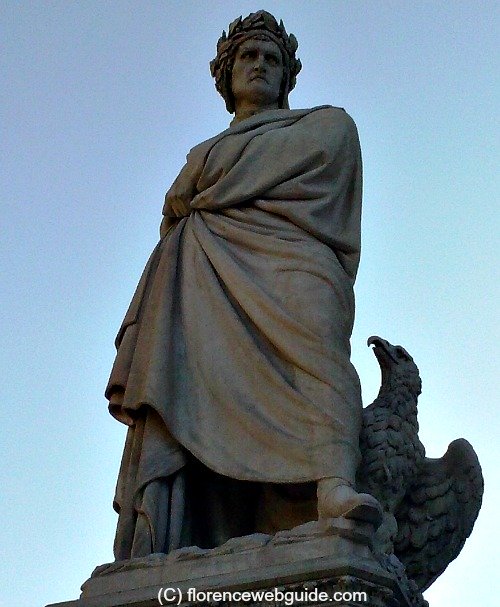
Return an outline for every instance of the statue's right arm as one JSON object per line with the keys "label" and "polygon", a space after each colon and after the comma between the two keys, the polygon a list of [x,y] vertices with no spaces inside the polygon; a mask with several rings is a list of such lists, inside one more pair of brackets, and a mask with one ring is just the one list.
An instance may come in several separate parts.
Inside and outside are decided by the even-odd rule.
{"label": "statue's right arm", "polygon": [[163,213],[164,217],[160,229],[160,235],[162,239],[165,236],[168,230],[180,219],[189,215],[191,211],[191,202],[198,193],[196,185],[200,176],[200,172],[203,165],[192,161],[192,151],[187,155],[187,161],[165,196],[165,202],[163,208]]}

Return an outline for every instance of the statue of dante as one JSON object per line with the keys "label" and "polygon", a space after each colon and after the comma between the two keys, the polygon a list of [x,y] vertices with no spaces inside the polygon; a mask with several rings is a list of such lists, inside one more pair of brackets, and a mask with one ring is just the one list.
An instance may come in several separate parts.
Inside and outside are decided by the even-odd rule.
{"label": "statue of dante", "polygon": [[343,109],[327,106],[290,111],[287,99],[302,65],[296,57],[297,41],[268,12],[260,11],[234,21],[220,39],[210,68],[217,88],[234,117],[228,129],[193,148],[165,199],[160,239],[147,264],[117,338],[117,355],[106,392],[112,416],[129,426],[114,502],[119,518],[115,544],[115,559],[125,559],[192,545],[210,549],[229,539],[258,531],[272,533],[312,519],[343,516],[378,523],[381,507],[371,495],[357,493],[353,484],[360,457],[358,444],[362,409],[358,376],[350,361],[350,338],[354,314],[353,287],[360,255],[361,161],[356,125]]}

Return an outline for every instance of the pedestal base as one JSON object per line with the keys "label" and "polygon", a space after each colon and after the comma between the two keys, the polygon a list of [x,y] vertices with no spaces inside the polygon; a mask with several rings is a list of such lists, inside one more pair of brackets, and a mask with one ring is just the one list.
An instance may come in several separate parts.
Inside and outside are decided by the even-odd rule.
{"label": "pedestal base", "polygon": [[184,548],[168,554],[155,554],[145,558],[118,562],[98,567],[83,585],[80,600],[50,605],[46,607],[156,607],[160,605],[261,606],[303,606],[336,605],[340,607],[416,607],[425,605],[421,597],[409,596],[406,581],[383,567],[372,551],[373,530],[370,526],[343,519],[314,522],[271,536],[259,534],[233,539],[222,546],[211,550],[203,550],[196,547]]}

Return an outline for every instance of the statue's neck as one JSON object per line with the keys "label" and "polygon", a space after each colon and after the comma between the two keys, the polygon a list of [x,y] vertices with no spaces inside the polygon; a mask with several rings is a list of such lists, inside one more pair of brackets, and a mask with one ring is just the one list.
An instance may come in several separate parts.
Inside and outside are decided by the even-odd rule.
{"label": "statue's neck", "polygon": [[275,109],[279,109],[279,105],[278,102],[274,102],[267,105],[257,104],[252,103],[243,103],[239,104],[235,111],[235,117],[231,122],[231,126],[232,126],[250,117],[265,111]]}

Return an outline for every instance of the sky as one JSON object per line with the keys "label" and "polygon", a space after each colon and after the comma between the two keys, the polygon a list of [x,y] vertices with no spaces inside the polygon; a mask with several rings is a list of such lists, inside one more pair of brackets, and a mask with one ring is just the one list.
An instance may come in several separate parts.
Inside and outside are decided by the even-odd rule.
{"label": "sky", "polygon": [[499,416],[497,410],[498,326],[499,58],[499,4],[493,1],[322,0],[265,2],[88,0],[0,1],[0,160],[2,237],[0,241],[1,287],[0,351],[1,381],[0,498],[0,607],[29,607],[78,598],[79,588],[96,566],[111,561],[116,518],[112,501],[126,428],[110,417],[103,394],[114,357],[114,338],[149,254],[157,242],[163,198],[191,147],[225,129],[230,119],[207,69],[220,33],[235,18],[262,8],[274,13],[298,39],[303,68],[289,102],[293,109],[328,104],[346,108],[358,125],[364,161],[363,253],[356,286],[356,321],[352,339],[352,359],[361,379],[365,406],[374,400],[380,384],[380,370],[365,340],[375,334],[406,347],[419,366],[423,384],[419,405],[420,436],[430,457],[440,457],[453,439],[463,436],[473,444],[482,463],[486,486],[484,503],[475,528],[462,553],[425,595],[431,606],[498,605],[498,471]]}

